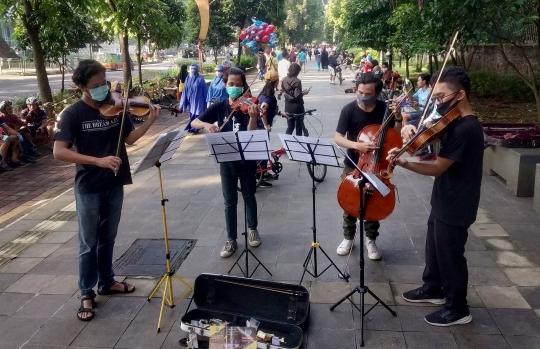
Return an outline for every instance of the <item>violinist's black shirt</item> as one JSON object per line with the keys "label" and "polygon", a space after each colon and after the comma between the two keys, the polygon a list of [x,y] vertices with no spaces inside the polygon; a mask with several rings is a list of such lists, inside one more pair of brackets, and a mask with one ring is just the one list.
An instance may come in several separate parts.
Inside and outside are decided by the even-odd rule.
{"label": "violinist's black shirt", "polygon": [[484,147],[484,139],[483,130],[479,121],[476,117],[471,115],[463,117],[453,121],[441,138],[441,149],[438,156],[455,161],[443,174],[435,178],[431,201],[432,211],[438,220],[450,225],[463,226],[469,226],[475,221],[480,198],[480,191],[482,176],[482,167]]}
{"label": "violinist's black shirt", "polygon": [[[216,122],[220,128],[223,123],[232,110],[230,106],[229,99],[226,99],[213,104],[200,115],[199,115],[198,119],[204,122],[212,124]],[[236,131],[247,131],[247,127],[249,122],[249,115],[245,114],[241,111],[236,111],[231,118],[223,128],[221,132],[229,132],[235,129],[234,125],[236,125]],[[241,161],[233,161],[235,162],[220,163],[220,175],[240,175],[242,170]],[[245,171],[249,173],[256,173],[256,161],[245,161]]]}
{"label": "violinist's black shirt", "polygon": [[[100,158],[110,156],[116,156],[121,120],[120,118],[104,119],[96,109],[79,100],[63,111],[54,140],[63,141],[75,147],[77,153]],[[114,188],[118,186],[132,183],[130,167],[124,142],[121,142],[120,157],[122,162],[116,177],[110,168],[103,168],[93,165],[76,164],[75,189],[76,193],[96,193]],[[129,117],[126,116],[123,133],[123,140],[133,131],[134,127]]]}
{"label": "violinist's black shirt", "polygon": [[[356,142],[358,135],[362,129],[369,125],[373,124],[378,125],[382,124],[386,109],[386,105],[383,101],[377,100],[375,109],[368,113],[361,109],[356,100],[346,105],[346,106],[342,109],[336,130],[340,134],[345,135],[348,140]],[[354,149],[348,149],[347,153],[351,160],[357,163],[359,159],[359,154]],[[348,159],[344,159],[344,164],[349,167],[353,168],[355,166],[350,163]],[[394,128],[394,119],[389,123],[389,127]]]}

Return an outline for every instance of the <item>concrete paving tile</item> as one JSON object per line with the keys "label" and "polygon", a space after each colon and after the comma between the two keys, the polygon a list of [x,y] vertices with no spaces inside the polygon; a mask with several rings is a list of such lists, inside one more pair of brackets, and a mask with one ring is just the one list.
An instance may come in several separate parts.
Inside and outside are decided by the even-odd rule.
{"label": "concrete paving tile", "polygon": [[29,219],[28,217],[24,217],[26,218],[21,219],[16,222],[13,223],[8,226],[1,229],[2,232],[7,231],[27,231],[43,221],[43,219]]}
{"label": "concrete paving tile", "polygon": [[[364,329],[368,330],[387,331],[393,331],[398,332],[402,331],[400,320],[398,316],[394,316],[385,308],[381,305],[376,305],[364,318]],[[356,329],[361,329],[361,315],[360,311],[353,307],[354,327]],[[365,306],[365,311],[371,308],[370,304]],[[395,306],[389,306],[393,311],[397,311]]]}
{"label": "concrete paving tile", "polygon": [[[421,307],[414,305],[416,306],[398,306],[396,307],[399,319],[401,323],[402,328],[404,332],[428,332],[432,333],[439,332],[450,332],[449,327],[438,327],[429,325],[425,321],[425,316],[440,309],[440,307]],[[417,348],[414,346],[408,346],[412,348]]]}
{"label": "concrete paving tile", "polygon": [[492,237],[509,236],[502,226],[496,223],[473,223],[470,227],[470,229],[476,236],[481,237]]}
{"label": "concrete paving tile", "polygon": [[[76,314],[79,307],[81,303],[79,296],[74,295],[70,297],[52,317],[64,318],[68,318],[73,319]],[[110,298],[110,296],[103,296],[97,295],[95,299],[95,309],[97,314],[99,311],[106,303]]]}
{"label": "concrete paving tile", "polygon": [[386,249],[381,251],[383,256],[384,262],[388,265],[409,265],[422,266],[425,264],[423,255],[423,253],[421,257],[413,248],[404,250],[402,249],[395,250],[391,249]]}
{"label": "concrete paving tile", "polygon": [[[366,260],[365,265],[364,272],[365,282],[372,283],[383,283],[388,282],[388,278],[385,263],[382,261],[376,261]],[[349,266],[350,282],[355,283],[359,283],[360,277],[360,268],[356,259],[354,256],[351,256],[351,260]],[[345,266],[345,261],[342,265],[338,264],[338,266],[342,272]]]}
{"label": "concrete paving tile", "polygon": [[477,285],[500,286],[512,286],[513,284],[503,271],[499,268],[477,267],[468,267],[469,277],[469,285]]}
{"label": "concrete paving tile", "polygon": [[[384,283],[376,283],[370,282],[365,284],[369,289],[371,291],[384,302],[388,305],[394,305],[394,299],[390,285],[388,282]],[[366,293],[365,298],[365,304],[375,304],[376,300],[368,293]],[[353,296],[353,300],[356,304],[360,304],[360,296],[357,292]],[[355,287],[354,282],[350,288]]]}
{"label": "concrete paving tile", "polygon": [[96,318],[89,322],[87,326],[82,330],[71,344],[74,346],[108,348],[113,348],[121,337],[131,322],[129,319],[116,319],[112,321],[109,319],[101,319],[96,317]]}
{"label": "concrete paving tile", "polygon": [[500,266],[505,267],[538,267],[519,251],[496,251],[492,252],[496,261]]}
{"label": "concrete paving tile", "polygon": [[37,295],[24,305],[22,309],[17,312],[14,316],[22,316],[31,317],[35,316],[40,317],[52,317],[71,297],[68,295]]}
{"label": "concrete paving tile", "polygon": [[9,349],[18,348],[32,337],[50,318],[45,317],[11,317],[4,321],[0,327],[0,348],[5,349],[3,348]]}
{"label": "concrete paving tile", "polygon": [[468,237],[465,247],[466,252],[467,251],[485,251],[487,250],[483,243],[483,238],[479,238],[477,237],[473,234],[469,234]]}
{"label": "concrete paving tile", "polygon": [[517,250],[521,249],[518,244],[509,238],[499,237],[501,238],[494,237],[492,238],[488,238],[484,240],[484,243],[488,250]]}
{"label": "concrete paving tile", "polygon": [[30,272],[36,274],[62,275],[78,275],[78,259],[62,259],[46,258],[33,267]]}
{"label": "concrete paving tile", "polygon": [[79,250],[78,246],[75,246],[64,244],[63,245],[51,254],[47,259],[48,260],[55,260],[62,259],[60,260],[70,259],[74,259],[78,258],[78,250]]}
{"label": "concrete paving tile", "polygon": [[[161,306],[161,299],[154,299],[151,301],[145,303],[133,321],[136,322],[150,322],[152,328],[156,328],[159,317]],[[165,307],[163,311],[162,322],[173,322],[180,319],[182,315],[184,315],[185,308],[187,308],[187,304],[189,303],[189,299],[185,298],[178,305],[173,308]],[[192,302],[192,307],[196,306]]]}
{"label": "concrete paving tile", "polygon": [[539,337],[531,336],[505,336],[505,339],[512,349],[540,349],[540,339]]}
{"label": "concrete paving tile", "polygon": [[19,257],[12,260],[7,264],[0,268],[0,273],[7,273],[11,274],[22,273],[27,273],[39,263],[44,259],[42,258],[21,258]]}
{"label": "concrete paving tile", "polygon": [[424,268],[423,266],[407,265],[386,265],[386,268],[388,276],[388,280],[393,283],[398,283],[411,284],[421,282]]}
{"label": "concrete paving tile", "polygon": [[78,291],[78,275],[57,275],[51,280],[49,284],[44,287],[40,292],[42,294],[59,294],[72,295]]}
{"label": "concrete paving tile", "polygon": [[321,303],[332,304],[338,301],[349,292],[351,291],[351,286],[349,283],[341,282],[327,282],[315,281],[311,283],[310,296],[310,303]]}
{"label": "concrete paving tile", "polygon": [[23,349],[66,349],[69,347],[61,345],[60,346],[56,345],[34,344],[30,343],[26,343],[20,348]]}
{"label": "concrete paving tile", "polygon": [[521,295],[516,287],[487,286],[475,286],[474,288],[487,308],[503,308],[526,309],[530,309],[531,307]]}
{"label": "concrete paving tile", "polygon": [[504,336],[512,335],[535,336],[537,337],[540,332],[540,319],[533,310],[521,309],[488,309],[489,312],[493,319]]}
{"label": "concrete paving tile", "polygon": [[451,333],[468,333],[490,335],[495,335],[500,334],[500,331],[489,313],[487,309],[479,308],[470,308],[470,313],[473,319],[471,323],[458,326],[453,326],[449,327]]}
{"label": "concrete paving tile", "polygon": [[51,282],[55,275],[26,274],[19,279],[6,289],[4,292],[25,293],[37,293]]}
{"label": "concrete paving tile", "polygon": [[308,328],[308,341],[307,346],[303,346],[307,349],[326,349],[330,348],[337,349],[350,349],[356,347],[355,338],[355,331],[351,329],[352,330],[340,329],[316,329]]}
{"label": "concrete paving tile", "polygon": [[[301,264],[295,263],[280,263],[279,261],[276,265],[273,275],[273,280],[299,282],[303,272],[303,268]],[[304,280],[308,281],[312,279],[311,276],[308,275],[304,277]]]}
{"label": "concrete paving tile", "polygon": [[310,308],[309,327],[316,329],[354,329],[353,322],[352,305],[347,301],[338,306],[332,311],[329,309],[333,304],[318,304],[312,303]]}
{"label": "concrete paving tile", "polygon": [[405,332],[404,335],[406,343],[408,348],[421,349],[430,349],[434,348],[443,349],[457,349],[458,347],[451,333],[439,333],[411,332]]}
{"label": "concrete paving tile", "polygon": [[116,320],[121,319],[126,319],[133,320],[143,305],[147,300],[146,298],[138,297],[125,297],[117,295],[110,298],[104,306],[100,309],[99,314],[99,319],[112,319]]}
{"label": "concrete paving tile", "polygon": [[496,223],[495,219],[488,213],[482,213],[478,212],[476,217],[475,224],[483,224]]}
{"label": "concrete paving tile", "polygon": [[467,260],[467,265],[477,267],[496,267],[498,266],[492,256],[490,252],[486,251],[466,251],[465,256]]}
{"label": "concrete paving tile", "polygon": [[10,316],[14,314],[28,302],[35,295],[28,293],[0,293],[0,315]]}
{"label": "concrete paving tile", "polygon": [[489,335],[466,333],[462,333],[458,334],[454,333],[454,338],[460,349],[477,349],[481,348],[498,349],[510,349],[510,347],[507,343],[505,339],[502,335]]}
{"label": "concrete paving tile", "polygon": [[6,243],[10,242],[14,240],[24,233],[26,231],[18,230],[5,230],[7,231],[2,231],[0,235],[0,243]]}
{"label": "concrete paving tile", "polygon": [[24,275],[25,274],[0,274],[0,292],[2,292],[12,284]]}
{"label": "concrete paving tile", "polygon": [[42,244],[63,244],[70,240],[72,238],[77,235],[77,231],[54,231],[39,241]]}
{"label": "concrete paving tile", "polygon": [[508,277],[515,285],[520,286],[540,286],[540,268],[536,267],[537,268],[503,268],[503,270]]}
{"label": "concrete paving tile", "polygon": [[43,258],[47,257],[51,254],[57,249],[63,245],[59,244],[43,244],[39,243],[33,245],[24,251],[20,256],[21,257],[39,257]]}
{"label": "concrete paving tile", "polygon": [[54,231],[63,232],[69,232],[78,231],[79,226],[77,221],[68,221],[57,229]]}
{"label": "concrete paving tile", "polygon": [[30,343],[53,345],[69,345],[88,323],[67,318],[52,318],[31,338]]}
{"label": "concrete paving tile", "polygon": [[[369,348],[386,349],[391,349],[406,348],[405,340],[402,332],[384,331],[380,331],[364,330],[364,337],[365,347]],[[360,341],[361,335],[360,330],[356,330],[357,348],[363,348],[360,345]]]}
{"label": "concrete paving tile", "polygon": [[517,288],[520,293],[531,306],[534,309],[540,309],[540,287],[519,287]]}
{"label": "concrete paving tile", "polygon": [[485,306],[474,288],[474,286],[469,285],[467,288],[467,300],[469,307],[474,308],[484,308]]}
{"label": "concrete paving tile", "polygon": [[132,322],[126,330],[114,348],[138,349],[155,348],[160,348],[166,338],[164,334],[167,334],[171,329],[173,322],[162,322],[161,325],[160,333],[157,333],[156,328],[147,322]]}

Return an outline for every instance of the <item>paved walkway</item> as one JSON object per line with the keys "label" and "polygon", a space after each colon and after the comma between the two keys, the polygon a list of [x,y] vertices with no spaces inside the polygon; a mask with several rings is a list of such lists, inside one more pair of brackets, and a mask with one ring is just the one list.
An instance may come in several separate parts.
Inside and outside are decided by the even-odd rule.
{"label": "paved walkway", "polygon": [[[489,348],[540,349],[540,217],[532,208],[532,200],[514,197],[494,179],[486,176],[483,180],[481,206],[476,224],[472,226],[466,250],[470,273],[468,298],[474,320],[471,324],[450,328],[436,328],[426,324],[422,317],[437,307],[413,306],[401,300],[400,292],[420,284],[424,260],[424,239],[433,179],[397,169],[392,181],[399,187],[399,200],[392,215],[381,223],[379,244],[383,252],[382,262],[366,261],[366,279],[368,286],[398,313],[394,318],[379,305],[366,318],[366,348]],[[138,290],[129,296],[97,297],[99,309],[95,319],[88,323],[76,321],[75,314],[80,302],[77,298],[77,227],[72,192],[68,191],[22,219],[0,230],[0,250],[9,252],[14,258],[4,254],[0,271],[0,348],[179,348],[177,341],[186,335],[180,330],[180,318],[188,303],[183,300],[177,308],[165,310],[161,333],[155,333],[160,302],[147,302],[146,298],[158,279],[130,278]],[[187,138],[173,159],[162,166],[170,238],[197,238],[196,246],[177,272],[192,285],[195,277],[203,272],[226,273],[240,252],[227,259],[220,259],[219,252],[225,241],[223,207],[218,169],[209,156],[203,135]],[[311,244],[311,183],[306,167],[283,159],[284,170],[272,188],[262,188],[257,191],[260,231],[263,242],[254,252],[272,273],[272,278],[259,269],[254,277],[297,283],[302,275],[302,264]],[[359,348],[359,313],[349,304],[343,303],[332,313],[328,308],[359,282],[358,241],[351,258],[351,283],[340,281],[335,270],[330,270],[317,279],[307,278],[304,284],[310,289],[312,306],[310,324],[304,339],[303,348],[346,349]],[[134,184],[127,187],[122,219],[116,245],[115,258],[121,256],[137,238],[162,238],[157,171],[150,169],[134,177]],[[324,138],[331,138],[342,106],[354,99],[354,95],[343,93],[341,86],[329,86],[325,73],[316,72],[312,62],[307,73],[300,76],[305,87],[314,86],[306,100],[306,107],[318,109],[318,120],[308,117],[310,133],[320,132]],[[317,227],[319,242],[341,268],[346,262],[346,257],[336,256],[335,249],[341,240],[341,212],[335,197],[339,181],[340,169],[330,168],[326,179],[317,189]],[[285,132],[285,121],[280,119],[272,130],[272,147],[279,147],[277,133]],[[185,288],[175,283],[175,293],[180,294]],[[132,165],[141,155],[142,151],[131,156]],[[237,267],[232,274],[241,275]]]}

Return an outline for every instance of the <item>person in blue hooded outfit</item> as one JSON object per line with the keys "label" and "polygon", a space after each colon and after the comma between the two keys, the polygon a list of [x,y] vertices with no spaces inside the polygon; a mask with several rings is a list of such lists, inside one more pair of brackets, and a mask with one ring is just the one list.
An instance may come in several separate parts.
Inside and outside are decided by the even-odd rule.
{"label": "person in blue hooded outfit", "polygon": [[223,81],[224,67],[221,65],[217,65],[215,69],[216,76],[213,79],[210,84],[210,88],[209,88],[206,100],[207,104],[207,107],[214,103],[227,99],[229,96],[226,90],[225,85]]}
{"label": "person in blue hooded outfit", "polygon": [[189,110],[190,114],[190,120],[184,129],[191,133],[198,133],[199,130],[191,127],[191,122],[204,112],[206,109],[206,100],[208,89],[204,78],[199,73],[199,68],[197,64],[192,64],[190,67],[190,72],[185,82],[184,90],[181,97],[180,106],[179,104],[180,109],[185,111]]}

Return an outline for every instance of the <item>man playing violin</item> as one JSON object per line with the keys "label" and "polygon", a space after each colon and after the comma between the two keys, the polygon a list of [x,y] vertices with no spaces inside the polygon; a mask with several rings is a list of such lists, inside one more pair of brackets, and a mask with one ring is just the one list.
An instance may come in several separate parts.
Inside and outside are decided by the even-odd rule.
{"label": "man playing violin", "polygon": [[[246,204],[248,227],[248,242],[251,247],[258,247],[261,242],[257,228],[258,224],[257,217],[257,204],[255,196],[256,184],[256,161],[245,161],[243,167],[240,161],[220,163],[220,172],[225,208],[225,215],[227,235],[227,240],[219,255],[223,258],[228,258],[234,253],[237,247],[237,207],[238,199],[237,184],[239,179],[241,180],[244,200]],[[229,98],[213,104],[197,118],[193,120],[191,126],[198,129],[204,129],[212,133],[223,131],[237,131],[256,130],[259,113],[257,105],[253,104],[249,106],[247,114],[240,110],[235,110],[230,119],[226,121],[227,117],[233,112],[231,105],[247,92],[248,88],[244,72],[237,68],[230,68],[225,74],[223,78]]]}
{"label": "man playing violin", "polygon": [[[78,284],[81,295],[81,305],[77,313],[77,318],[82,321],[90,321],[94,316],[94,302],[95,294],[93,288],[97,285],[98,294],[128,293],[134,291],[135,287],[124,282],[120,283],[115,281],[112,266],[113,250],[122,208],[124,194],[123,186],[132,182],[125,143],[131,145],[144,135],[160,114],[160,107],[150,105],[148,121],[135,130],[129,117],[124,117],[124,132],[120,136],[121,118],[104,119],[98,110],[102,102],[111,99],[105,76],[105,69],[98,61],[86,59],[80,62],[73,74],[72,79],[83,93],[83,98],[64,110],[55,137],[53,152],[55,158],[76,164],[76,172],[74,188],[79,229],[78,235],[79,245],[79,279]],[[120,144],[119,155],[116,157],[119,137],[123,140]]]}
{"label": "man playing violin", "polygon": [[[475,221],[480,198],[480,191],[482,176],[482,165],[484,145],[483,131],[479,121],[474,115],[468,100],[471,84],[467,74],[461,67],[448,67],[443,70],[438,84],[433,87],[433,99],[435,103],[437,114],[443,117],[455,108],[460,116],[448,125],[441,137],[441,149],[436,160],[432,163],[410,162],[402,158],[394,159],[395,164],[417,173],[435,177],[431,200],[431,212],[428,220],[425,250],[426,265],[423,274],[423,286],[402,294],[405,300],[414,303],[444,304],[444,308],[425,316],[426,323],[436,326],[448,326],[468,323],[472,321],[466,299],[468,278],[467,262],[464,253],[468,234],[467,229]],[[415,126],[409,125],[403,127],[402,134],[404,141],[408,141],[417,131]],[[388,160],[392,160],[400,149],[394,148],[389,153]]]}
{"label": "man playing violin", "polygon": [[[387,108],[386,103],[377,99],[383,87],[383,82],[379,77],[372,73],[364,73],[356,80],[357,90],[357,100],[348,104],[342,109],[334,137],[334,141],[341,147],[348,149],[347,154],[356,165],[359,159],[359,153],[366,153],[377,149],[375,143],[357,142],[358,135],[362,129],[369,125],[381,125]],[[356,230],[356,226],[357,218],[343,211],[343,221],[344,239],[338,247],[337,252],[338,255],[347,255],[353,247],[353,241]],[[364,226],[366,237],[365,243],[369,258],[373,260],[380,260],[382,255],[376,243],[376,239],[379,234],[378,230],[380,225],[378,221],[365,221]],[[348,173],[352,172],[354,165],[347,159],[345,159],[342,178]],[[401,119],[397,119],[389,121],[389,127],[394,127],[398,132],[401,128]]]}

